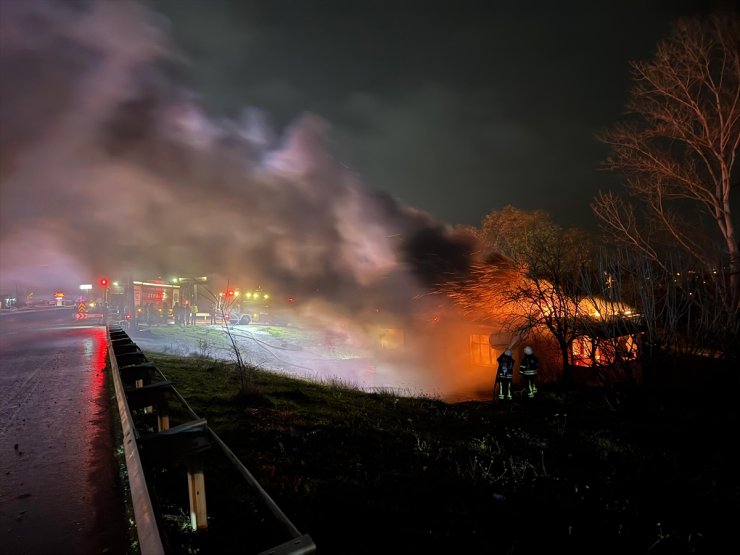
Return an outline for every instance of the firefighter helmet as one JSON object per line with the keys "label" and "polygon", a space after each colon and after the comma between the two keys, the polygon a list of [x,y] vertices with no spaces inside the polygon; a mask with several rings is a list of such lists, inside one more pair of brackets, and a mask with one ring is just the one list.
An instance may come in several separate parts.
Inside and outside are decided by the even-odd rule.
{"label": "firefighter helmet", "polygon": [[524,353],[527,355],[531,355],[533,354],[533,350],[530,346],[526,346],[524,349]]}

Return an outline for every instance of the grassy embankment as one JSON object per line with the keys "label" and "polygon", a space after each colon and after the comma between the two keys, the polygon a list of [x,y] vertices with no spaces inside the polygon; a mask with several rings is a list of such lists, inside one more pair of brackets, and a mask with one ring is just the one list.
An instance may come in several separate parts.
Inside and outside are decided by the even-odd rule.
{"label": "grassy embankment", "polygon": [[[520,399],[506,404],[475,402],[448,404],[428,397],[400,397],[388,392],[368,394],[340,382],[315,383],[251,368],[249,391],[239,393],[239,379],[233,365],[200,356],[183,357],[147,351],[147,355],[237,455],[296,526],[313,537],[322,554],[444,552],[541,553],[543,549],[596,553],[714,553],[721,541],[731,537],[739,506],[738,458],[732,446],[739,425],[737,408],[702,397],[690,397],[678,391],[661,394],[626,388],[603,391],[562,391],[545,387],[537,400]],[[247,531],[240,551],[249,553]]]}

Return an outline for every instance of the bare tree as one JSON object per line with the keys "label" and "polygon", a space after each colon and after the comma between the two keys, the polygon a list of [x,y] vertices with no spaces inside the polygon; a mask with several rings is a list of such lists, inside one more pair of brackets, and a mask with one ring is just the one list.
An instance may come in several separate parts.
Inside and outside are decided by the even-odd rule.
{"label": "bare tree", "polygon": [[546,241],[552,241],[562,231],[551,219],[547,212],[539,210],[529,212],[517,208],[511,205],[507,205],[501,209],[492,211],[484,217],[479,235],[480,242],[484,249],[484,259],[487,253],[504,256],[517,264],[526,266],[526,261],[536,247]]}
{"label": "bare tree", "polygon": [[212,309],[222,323],[222,326],[229,340],[234,357],[239,376],[240,384],[240,393],[246,393],[252,381],[252,368],[248,365],[245,362],[234,331],[230,326],[230,311],[233,310],[237,303],[236,296],[229,295],[230,289],[227,282],[226,293],[222,292],[215,293],[207,287],[205,287],[205,297],[209,299],[212,305]]}
{"label": "bare tree", "polygon": [[585,302],[588,291],[583,288],[584,274],[590,274],[591,260],[591,242],[582,230],[576,229],[559,230],[556,234],[551,227],[545,235],[534,235],[528,238],[530,249],[523,252],[526,258],[523,262],[527,265],[526,281],[511,286],[508,291],[509,300],[519,305],[528,307],[526,325],[529,330],[544,326],[557,342],[561,353],[565,385],[572,381],[571,347],[574,340],[582,331],[582,323],[593,316],[591,307]]}
{"label": "bare tree", "polygon": [[570,354],[572,342],[582,329],[581,321],[591,315],[584,301],[583,273],[590,270],[591,244],[586,233],[578,229],[563,229],[552,221],[547,213],[542,211],[528,212],[509,206],[486,215],[479,237],[484,250],[481,254],[483,263],[475,265],[463,283],[450,283],[442,290],[467,312],[504,324],[514,335],[525,336],[546,330],[558,344],[566,384],[571,381],[571,361]]}
{"label": "bare tree", "polygon": [[717,281],[727,324],[736,325],[740,298],[740,251],[731,201],[731,192],[738,184],[736,159],[740,137],[740,19],[737,12],[714,14],[703,20],[689,19],[678,21],[671,35],[658,45],[655,56],[650,60],[632,62],[633,88],[627,108],[627,119],[599,137],[613,148],[605,167],[625,174],[627,192],[635,203],[610,192],[601,192],[592,204],[592,209],[612,237],[647,257],[669,276],[673,270],[664,251],[664,246],[678,247],[688,255],[687,268]]}
{"label": "bare tree", "polygon": [[[598,260],[602,273],[609,276],[609,289],[601,294],[607,296],[613,291],[613,298],[620,299],[627,305],[636,309],[639,316],[639,327],[633,327],[634,321],[624,320],[632,334],[639,330],[643,338],[640,356],[644,369],[648,370],[654,366],[658,358],[665,354],[718,356],[723,346],[724,308],[716,303],[718,282],[693,271],[685,271],[686,266],[685,253],[677,249],[666,254],[659,265],[633,250],[624,248],[612,248],[604,250]],[[730,329],[728,333],[738,333]]]}

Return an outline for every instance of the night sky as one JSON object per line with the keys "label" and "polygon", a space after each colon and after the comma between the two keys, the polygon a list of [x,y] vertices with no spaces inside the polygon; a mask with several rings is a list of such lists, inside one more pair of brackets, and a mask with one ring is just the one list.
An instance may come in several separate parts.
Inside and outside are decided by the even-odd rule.
{"label": "night sky", "polygon": [[588,205],[598,189],[617,187],[618,179],[597,169],[607,152],[593,135],[618,121],[629,91],[629,60],[649,57],[676,17],[695,14],[711,6],[700,2],[528,3],[502,9],[499,2],[155,0],[0,0],[0,293],[33,288],[72,289],[106,275],[112,279],[210,275],[217,282],[274,288],[358,313],[379,299],[400,309],[413,295],[463,267],[474,246],[454,228],[456,224],[479,226],[485,214],[510,204],[526,210],[545,209],[561,224],[597,227]]}
{"label": "night sky", "polygon": [[717,2],[679,1],[574,2],[412,1],[273,0],[263,1],[219,0],[155,0],[152,5],[169,19],[171,34],[189,62],[180,73],[212,114],[237,118],[247,106],[261,110],[278,132],[306,110],[324,117],[331,126],[332,149],[371,189],[382,190],[451,224],[479,225],[488,212],[509,204],[528,210],[545,209],[562,224],[592,227],[596,221],[588,206],[597,190],[618,187],[618,178],[598,169],[607,151],[594,134],[619,120],[630,87],[629,60],[648,58],[675,18],[703,13]]}

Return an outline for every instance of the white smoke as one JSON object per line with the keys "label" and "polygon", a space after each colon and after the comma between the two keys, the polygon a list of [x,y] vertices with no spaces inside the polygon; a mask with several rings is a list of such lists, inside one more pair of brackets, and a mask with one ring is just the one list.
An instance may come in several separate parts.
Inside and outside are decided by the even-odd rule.
{"label": "white smoke", "polygon": [[236,121],[212,119],[203,109],[195,92],[186,90],[169,76],[171,67],[185,63],[169,41],[163,21],[135,1],[70,3],[28,0],[23,2],[0,2],[0,222],[0,293],[20,283],[35,288],[62,289],[93,282],[100,275],[147,278],[207,274],[228,283],[263,284],[308,299],[316,321],[337,322],[335,317],[319,318],[319,313],[359,317],[378,304],[401,318],[410,310],[413,300],[447,269],[447,254],[459,251],[464,262],[466,242],[456,240],[448,226],[385,195],[370,192],[330,150],[331,124],[312,114],[300,114],[279,139],[262,110],[247,107]]}

